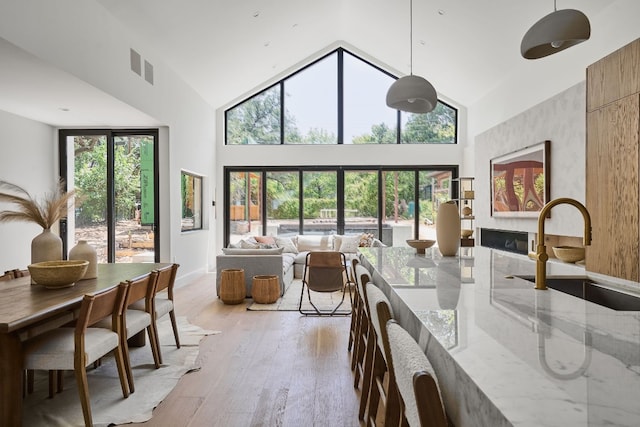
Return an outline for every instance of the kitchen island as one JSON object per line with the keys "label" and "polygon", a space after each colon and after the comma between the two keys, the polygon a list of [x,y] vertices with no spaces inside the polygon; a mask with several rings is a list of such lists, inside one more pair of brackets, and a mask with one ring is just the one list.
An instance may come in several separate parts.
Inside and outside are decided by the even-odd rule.
{"label": "kitchen island", "polygon": [[[534,284],[516,276],[534,276],[536,263],[527,257],[481,247],[461,248],[457,257],[441,257],[436,247],[428,249],[424,255],[416,255],[414,248],[360,248],[361,263],[372,272],[372,279],[390,299],[396,320],[416,339],[431,361],[439,381],[447,413],[456,426],[640,426],[640,311],[616,311],[552,289],[542,291],[534,289]],[[547,276],[587,276],[583,267],[552,261],[547,263]]]}

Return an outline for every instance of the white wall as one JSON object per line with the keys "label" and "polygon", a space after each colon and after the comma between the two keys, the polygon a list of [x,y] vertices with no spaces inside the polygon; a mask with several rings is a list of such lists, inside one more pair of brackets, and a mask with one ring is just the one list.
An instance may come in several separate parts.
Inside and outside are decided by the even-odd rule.
{"label": "white wall", "polygon": [[[476,137],[475,150],[476,193],[474,207],[476,219],[476,227],[533,232],[537,232],[537,218],[495,218],[490,215],[490,163],[491,159],[546,140],[551,140],[550,169],[550,198],[569,197],[585,203],[586,82],[581,82],[544,102],[484,132]],[[561,205],[554,208],[551,217],[545,221],[545,233],[581,237],[584,229],[581,214],[573,207]]]}
{"label": "white wall", "polygon": [[[0,169],[0,180],[19,185],[34,196],[53,190],[58,176],[56,167],[57,158],[54,140],[54,129],[50,126],[5,112],[0,110],[0,143],[2,147],[2,165]],[[42,231],[41,227],[31,223],[12,222],[0,224],[0,274],[7,270],[17,268],[25,268],[30,262],[30,248],[31,240]],[[4,204],[0,204],[0,209],[3,209]]]}
{"label": "white wall", "polygon": [[[515,69],[506,71],[501,85],[491,90],[488,94],[468,108],[469,119],[468,140],[473,143],[475,136],[495,126],[536,105],[585,79],[587,66],[632,41],[640,37],[640,26],[637,21],[640,14],[640,0],[618,0],[605,9],[597,16],[589,16],[592,30],[591,37],[588,41],[557,54],[545,58],[534,60],[521,59],[521,65]],[[513,55],[519,55],[518,51]]]}
{"label": "white wall", "polygon": [[[216,238],[210,201],[205,203],[205,225],[212,228],[184,234],[180,232],[181,213],[180,174],[181,168],[205,175],[205,200],[212,200],[215,184],[214,167],[215,111],[189,86],[157,57],[154,52],[96,2],[92,0],[60,0],[54,2],[31,0],[3,4],[0,16],[0,36],[50,64],[76,76],[86,82],[147,114],[167,126],[160,131],[160,190],[161,253],[161,261],[174,261],[182,264],[178,275],[199,274],[211,267],[210,242]],[[130,70],[129,57],[131,47],[140,52],[142,57],[154,65],[154,86],[149,84]],[[40,153],[49,163],[48,168],[57,167],[52,155],[56,152],[51,134],[47,139],[38,142],[48,147]],[[1,141],[3,149],[8,142]]]}

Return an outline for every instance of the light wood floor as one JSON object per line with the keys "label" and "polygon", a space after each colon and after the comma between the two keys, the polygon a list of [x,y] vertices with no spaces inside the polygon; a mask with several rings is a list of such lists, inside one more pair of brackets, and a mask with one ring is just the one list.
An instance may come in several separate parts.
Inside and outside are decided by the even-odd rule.
{"label": "light wood floor", "polygon": [[142,426],[339,426],[359,426],[358,418],[359,390],[353,388],[353,377],[350,367],[350,354],[347,350],[350,317],[322,318],[301,316],[298,312],[264,312],[246,311],[247,303],[231,306],[223,304],[215,295],[215,275],[207,275],[176,290],[176,311],[178,316],[187,316],[190,322],[207,329],[220,330],[222,334],[205,337],[201,343],[198,361],[202,369],[183,376],[173,391],[153,412],[153,418]]}

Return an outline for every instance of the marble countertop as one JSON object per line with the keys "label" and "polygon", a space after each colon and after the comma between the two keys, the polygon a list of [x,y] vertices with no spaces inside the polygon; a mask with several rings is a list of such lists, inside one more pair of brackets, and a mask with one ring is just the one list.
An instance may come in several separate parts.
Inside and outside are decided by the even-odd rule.
{"label": "marble countertop", "polygon": [[[417,340],[431,361],[438,376],[447,412],[456,426],[496,426],[507,425],[530,426],[640,426],[640,312],[616,311],[555,290],[536,291],[533,283],[515,276],[535,274],[535,262],[527,257],[481,247],[461,248],[457,257],[441,257],[436,248],[427,249],[425,255],[417,255],[412,248],[360,248],[362,264],[372,271],[372,280],[383,289],[391,301],[395,317]],[[547,276],[587,276],[583,267],[556,262],[547,262]],[[617,286],[615,280],[607,284]]]}

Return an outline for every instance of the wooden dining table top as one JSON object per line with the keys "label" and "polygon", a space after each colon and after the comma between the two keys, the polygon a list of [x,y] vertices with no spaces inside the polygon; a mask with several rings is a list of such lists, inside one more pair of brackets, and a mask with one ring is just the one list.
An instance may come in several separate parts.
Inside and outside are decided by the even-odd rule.
{"label": "wooden dining table top", "polygon": [[79,305],[84,295],[94,293],[117,285],[123,281],[134,279],[153,270],[171,265],[167,263],[118,263],[116,264],[98,264],[98,278],[78,281],[71,287],[56,289],[48,289],[43,286],[31,283],[31,277],[23,277],[4,282],[0,286],[0,333],[6,334],[21,330],[57,314],[74,308]]}

